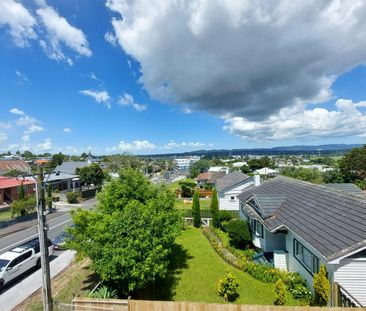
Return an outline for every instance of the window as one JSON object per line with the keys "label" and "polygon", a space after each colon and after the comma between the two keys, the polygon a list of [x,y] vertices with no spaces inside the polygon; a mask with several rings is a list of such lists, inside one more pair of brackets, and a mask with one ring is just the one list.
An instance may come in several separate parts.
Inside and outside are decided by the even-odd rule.
{"label": "window", "polygon": [[19,262],[17,263],[20,263],[24,261],[32,256],[32,251],[27,251],[27,252],[21,255],[18,259]]}
{"label": "window", "polygon": [[319,259],[305,247],[298,241],[294,238],[294,247],[293,252],[294,250],[294,256],[311,274],[318,273],[319,271]]}
{"label": "window", "polygon": [[235,199],[235,196],[231,196],[230,199],[232,201],[236,200]]}
{"label": "window", "polygon": [[249,221],[249,223],[252,233],[259,237],[262,237],[263,239],[263,225],[258,221],[254,219],[250,218]]}

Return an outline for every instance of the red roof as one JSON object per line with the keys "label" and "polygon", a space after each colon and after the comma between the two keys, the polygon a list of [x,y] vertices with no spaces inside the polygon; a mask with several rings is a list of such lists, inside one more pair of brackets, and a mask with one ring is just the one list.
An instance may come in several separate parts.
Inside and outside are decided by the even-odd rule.
{"label": "red roof", "polygon": [[199,181],[203,180],[207,180],[211,178],[211,172],[204,172],[206,173],[202,173],[197,176],[196,180]]}
{"label": "red roof", "polygon": [[21,185],[23,182],[23,185],[28,185],[35,184],[35,181],[30,179],[24,179],[12,178],[1,176],[0,177],[0,189],[4,189],[8,188],[17,187]]}

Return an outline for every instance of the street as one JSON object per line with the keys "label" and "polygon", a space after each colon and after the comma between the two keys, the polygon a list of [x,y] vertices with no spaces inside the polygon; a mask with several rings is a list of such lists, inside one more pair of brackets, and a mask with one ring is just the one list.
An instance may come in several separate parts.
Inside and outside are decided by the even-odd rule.
{"label": "street", "polygon": [[[38,228],[35,224],[34,226],[28,228],[11,234],[4,237],[0,239],[0,254],[4,253],[20,244],[38,236]],[[48,238],[52,241],[56,237],[62,232],[64,231],[66,227],[71,225],[72,221],[71,216],[69,212],[66,213],[51,219],[47,223],[49,228],[48,233]],[[24,280],[30,277],[37,272],[34,271],[36,270],[32,270],[5,286],[4,290],[0,294],[0,296],[10,290],[14,291],[15,290],[23,291],[25,289],[16,287],[22,287]],[[94,198],[89,200],[85,201],[78,205],[78,206],[82,208],[91,209],[95,206],[96,202],[96,198]],[[54,253],[51,257],[51,262],[59,256],[65,252],[62,251],[54,251]],[[61,208],[66,209],[70,210],[67,205]],[[76,209],[73,206],[72,209]]]}

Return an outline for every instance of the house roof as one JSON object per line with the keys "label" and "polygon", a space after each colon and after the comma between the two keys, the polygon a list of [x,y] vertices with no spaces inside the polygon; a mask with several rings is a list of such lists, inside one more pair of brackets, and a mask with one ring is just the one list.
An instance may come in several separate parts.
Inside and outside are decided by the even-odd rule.
{"label": "house roof", "polygon": [[4,173],[8,171],[15,170],[23,172],[28,172],[30,171],[30,167],[25,161],[21,160],[0,160],[0,174]]}
{"label": "house roof", "polygon": [[64,162],[60,165],[56,166],[56,167],[54,170],[54,172],[59,172],[67,174],[75,174],[76,169],[78,168],[82,168],[88,166],[89,164],[88,162],[76,161],[67,161],[69,162]]}
{"label": "house roof", "polygon": [[[238,197],[243,203],[252,197],[260,198],[258,204],[262,204],[259,210],[264,210],[270,217],[261,217],[248,203],[244,207],[250,215],[257,214],[257,218],[266,226],[268,230],[273,231],[283,226],[300,236],[328,260],[336,259],[358,249],[366,244],[366,199],[360,196],[333,189],[323,185],[318,185],[282,176],[278,176],[257,187],[252,187],[242,192]],[[277,198],[272,207],[270,203],[273,198]]]}
{"label": "house roof", "polygon": [[211,172],[205,172],[200,174],[199,174],[196,179],[197,181],[208,180],[211,176]]}
{"label": "house roof", "polygon": [[234,172],[227,174],[224,176],[216,180],[216,187],[218,191],[222,191],[247,179],[250,178],[249,176],[238,171],[234,171]]}
{"label": "house roof", "polygon": [[78,176],[74,174],[56,173],[50,173],[52,174],[47,174],[44,176],[44,180],[45,182],[49,182],[63,180],[67,180],[71,179],[78,178]]}
{"label": "house roof", "polygon": [[277,171],[267,167],[262,168],[255,171],[257,173],[261,175],[268,175],[275,174],[279,173]]}
{"label": "house roof", "polygon": [[2,176],[0,176],[0,189],[4,189],[16,187],[20,186],[23,182],[23,185],[26,185],[35,184],[35,181],[30,179],[19,179],[15,177],[11,178]]}
{"label": "house roof", "polygon": [[365,194],[361,189],[354,184],[350,183],[332,183],[328,184],[325,184],[325,186],[331,189],[337,190],[356,195],[362,195],[364,196]]}

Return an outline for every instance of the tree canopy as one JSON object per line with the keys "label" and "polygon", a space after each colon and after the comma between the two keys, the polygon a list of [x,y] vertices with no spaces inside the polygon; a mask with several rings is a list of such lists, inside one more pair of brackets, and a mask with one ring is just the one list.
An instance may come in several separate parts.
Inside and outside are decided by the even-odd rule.
{"label": "tree canopy", "polygon": [[339,164],[341,172],[343,175],[346,182],[354,182],[357,180],[366,180],[366,144],[363,147],[357,148],[352,149],[344,155]]}
{"label": "tree canopy", "polygon": [[168,267],[168,257],[175,239],[181,227],[179,213],[174,207],[174,195],[165,187],[156,188],[138,171],[131,169],[125,169],[120,172],[120,178],[110,182],[98,196],[99,204],[95,211],[80,209],[72,214],[75,227],[70,230],[74,237],[70,243],[77,251],[83,255],[90,257],[93,267],[102,280],[124,294],[128,294],[136,290],[143,288],[153,281],[166,275]]}
{"label": "tree canopy", "polygon": [[210,161],[202,159],[192,164],[189,170],[190,177],[193,178],[197,177],[200,173],[202,173],[206,171],[210,168]]}
{"label": "tree canopy", "polygon": [[85,183],[89,185],[92,184],[97,185],[101,185],[105,177],[104,173],[100,166],[98,164],[94,163],[89,166],[86,166],[82,168],[77,168],[76,170],[76,174],[78,174],[82,183]]}

